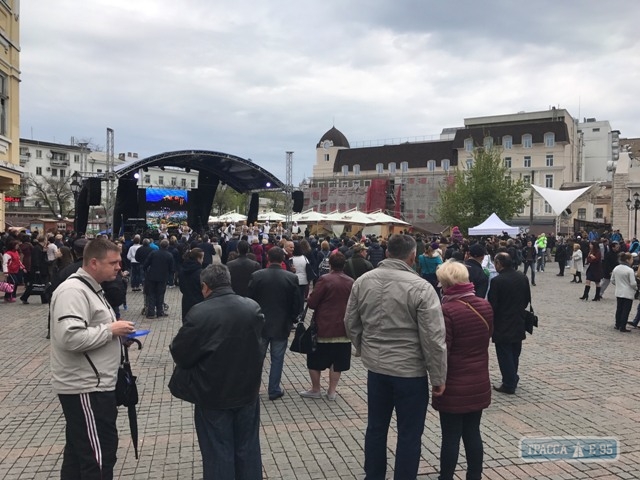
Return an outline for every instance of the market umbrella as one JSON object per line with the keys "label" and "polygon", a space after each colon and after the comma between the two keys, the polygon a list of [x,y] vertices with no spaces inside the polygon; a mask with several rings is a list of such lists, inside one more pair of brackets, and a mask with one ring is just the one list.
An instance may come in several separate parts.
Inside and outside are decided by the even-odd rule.
{"label": "market umbrella", "polygon": [[219,216],[218,219],[219,222],[234,223],[242,222],[247,220],[247,216],[236,212],[231,211]]}
{"label": "market umbrella", "polygon": [[368,215],[363,212],[356,209],[352,209],[341,213],[337,212],[331,214],[327,216],[326,221],[330,222],[343,223],[353,224],[368,225],[375,223],[374,219]]}
{"label": "market umbrella", "polygon": [[372,212],[367,215],[375,220],[374,224],[391,224],[406,225],[410,225],[409,223],[391,216],[386,214],[380,210]]}
{"label": "market umbrella", "polygon": [[311,223],[316,223],[321,222],[326,220],[327,215],[317,212],[312,209],[292,215],[292,220],[302,224]]}
{"label": "market umbrella", "polygon": [[287,216],[283,215],[272,210],[270,211],[258,214],[258,218],[257,216],[259,222],[270,221],[274,221],[276,222],[285,221]]}

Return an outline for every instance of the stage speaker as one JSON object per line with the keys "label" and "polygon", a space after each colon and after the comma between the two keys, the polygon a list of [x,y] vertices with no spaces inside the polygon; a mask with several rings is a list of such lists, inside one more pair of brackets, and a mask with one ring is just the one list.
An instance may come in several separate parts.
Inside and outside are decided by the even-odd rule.
{"label": "stage speaker", "polygon": [[146,219],[146,212],[147,208],[146,203],[146,188],[137,188],[137,218],[142,218]]}
{"label": "stage speaker", "polygon": [[89,189],[88,200],[88,205],[92,206],[101,205],[101,190],[102,192],[101,184],[102,182],[100,178],[90,178],[87,180]]}
{"label": "stage speaker", "polygon": [[247,216],[247,225],[256,223],[258,219],[259,201],[259,193],[252,193],[250,202],[249,209]]}
{"label": "stage speaker", "polygon": [[292,208],[293,212],[298,213],[302,212],[303,208],[304,198],[304,194],[303,192],[298,190],[298,191],[292,191],[293,206]]}

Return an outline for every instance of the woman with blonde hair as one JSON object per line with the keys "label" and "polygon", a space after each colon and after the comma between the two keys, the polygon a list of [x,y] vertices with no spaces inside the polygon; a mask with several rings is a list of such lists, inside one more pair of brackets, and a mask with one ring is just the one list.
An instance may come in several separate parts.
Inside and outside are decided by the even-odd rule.
{"label": "woman with blonde hair", "polygon": [[475,296],[473,283],[469,282],[468,268],[463,264],[453,260],[448,260],[437,269],[436,274],[443,290],[442,307],[446,330],[448,369],[444,395],[431,399],[434,409],[439,411],[442,436],[439,479],[446,480],[453,479],[458,460],[461,437],[464,444],[467,462],[467,478],[481,478],[483,459],[483,445],[480,429],[480,423],[483,409],[487,408],[491,401],[491,388],[488,363],[489,359],[488,349],[493,329],[493,312],[490,304],[484,299]]}
{"label": "woman with blonde hair", "polygon": [[577,242],[573,244],[573,251],[571,259],[572,263],[571,273],[573,274],[573,280],[569,283],[582,283],[583,256],[581,251],[580,244]]}

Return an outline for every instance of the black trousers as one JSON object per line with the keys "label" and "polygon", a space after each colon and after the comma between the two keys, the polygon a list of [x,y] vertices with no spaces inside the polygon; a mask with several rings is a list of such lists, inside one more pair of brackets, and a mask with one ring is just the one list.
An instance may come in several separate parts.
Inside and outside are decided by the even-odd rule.
{"label": "black trousers", "polygon": [[440,460],[440,473],[439,480],[452,480],[457,465],[461,438],[464,444],[467,461],[467,470],[466,479],[471,480],[481,479],[482,475],[483,451],[483,444],[480,429],[480,422],[482,414],[482,410],[474,412],[458,414],[439,412],[442,435],[442,440]]}
{"label": "black trousers", "polygon": [[631,309],[632,309],[633,299],[629,299],[620,297],[616,297],[617,301],[617,306],[615,316],[615,324],[617,328],[626,328],[626,324],[628,320]]}
{"label": "black trousers", "polygon": [[167,286],[167,280],[159,281],[146,279],[145,282],[147,309],[147,315],[150,316],[156,315],[160,316],[164,314],[164,299]]}
{"label": "black trousers", "polygon": [[117,410],[115,392],[95,392],[83,394],[59,395],[66,422],[65,433],[66,437],[61,474],[61,480],[112,480],[118,444],[118,434],[116,426]]}

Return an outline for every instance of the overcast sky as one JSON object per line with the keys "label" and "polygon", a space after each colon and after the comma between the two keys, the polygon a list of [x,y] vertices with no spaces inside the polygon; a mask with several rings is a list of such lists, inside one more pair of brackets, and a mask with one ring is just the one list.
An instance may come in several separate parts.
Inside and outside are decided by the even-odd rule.
{"label": "overcast sky", "polygon": [[115,152],[136,151],[143,157],[174,150],[197,148],[234,154],[252,160],[285,181],[285,151],[294,150],[294,183],[312,174],[316,142],[334,124],[352,143],[397,138],[437,136],[444,127],[462,126],[466,117],[544,110],[554,106],[567,109],[575,118],[592,117],[608,121],[626,137],[640,137],[640,2],[616,0],[552,1],[521,2],[510,0],[296,0],[29,0],[21,2],[21,137],[68,144],[72,135],[105,146],[106,127],[115,129]]}

